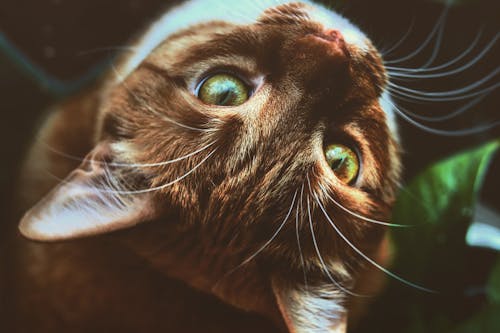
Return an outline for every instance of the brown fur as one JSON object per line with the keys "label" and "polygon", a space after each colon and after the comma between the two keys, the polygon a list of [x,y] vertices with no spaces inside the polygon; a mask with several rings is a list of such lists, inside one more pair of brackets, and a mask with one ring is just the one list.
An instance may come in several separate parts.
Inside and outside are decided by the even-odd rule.
{"label": "brown fur", "polygon": [[[374,48],[366,55],[351,45],[338,44],[334,47],[323,39],[325,28],[311,21],[296,5],[274,10],[255,25],[240,27],[221,22],[195,27],[172,36],[150,54],[144,62],[120,84],[108,84],[61,106],[42,129],[42,138],[52,147],[75,156],[99,144],[108,147],[110,152],[104,160],[119,163],[158,163],[185,155],[215,141],[213,147],[182,161],[162,166],[135,168],[120,174],[129,189],[143,189],[162,185],[184,175],[213,151],[213,155],[188,178],[149,194],[138,194],[152,206],[149,216],[155,220],[136,229],[98,238],[61,244],[33,244],[17,238],[18,259],[32,269],[17,285],[30,288],[32,300],[46,288],[51,288],[54,311],[67,324],[99,320],[91,307],[119,307],[127,316],[144,315],[143,311],[134,312],[137,306],[154,300],[156,309],[168,308],[168,301],[152,295],[154,288],[170,282],[159,276],[174,277],[197,289],[213,294],[230,305],[266,316],[279,326],[292,330],[299,318],[316,316],[305,307],[316,299],[331,299],[332,304],[342,304],[353,317],[361,306],[328,281],[312,243],[307,214],[309,202],[319,248],[331,275],[343,286],[364,293],[374,293],[380,286],[379,273],[365,262],[333,231],[316,202],[314,192],[342,232],[362,251],[382,264],[388,260],[384,248],[385,228],[356,218],[340,209],[323,194],[321,187],[350,210],[369,217],[388,220],[399,173],[398,147],[378,102],[386,77],[379,55]],[[250,79],[265,75],[265,83],[246,104],[233,108],[206,106],[191,93],[190,86],[215,68],[235,71]],[[358,148],[363,164],[360,178],[354,187],[337,180],[324,160],[322,146],[330,142],[342,142]],[[75,165],[74,161],[58,157],[37,143],[28,157],[23,187],[38,196],[55,184],[51,180],[43,184],[25,176],[38,174],[41,166],[63,178]],[[297,198],[292,215],[276,239],[252,260],[241,267],[242,262],[261,248],[281,224],[296,194]],[[301,262],[297,246],[294,219],[299,200],[301,205],[298,225],[305,266]],[[115,318],[104,316],[98,330],[116,325]],[[14,305],[29,317],[36,313],[25,303]],[[345,326],[346,318],[342,311],[336,324],[332,316],[332,328]],[[185,125],[210,131],[194,131],[164,120],[163,116]],[[133,284],[130,300],[120,293],[128,283]],[[137,322],[160,323],[162,318],[145,317]],[[74,299],[80,302],[73,311],[67,310]],[[90,260],[103,254],[99,265]],[[306,273],[309,290],[305,287],[303,269]],[[115,258],[124,260],[107,267]],[[45,330],[57,327],[47,323]],[[79,113],[78,122],[70,126]],[[127,270],[129,264],[138,269]]]}

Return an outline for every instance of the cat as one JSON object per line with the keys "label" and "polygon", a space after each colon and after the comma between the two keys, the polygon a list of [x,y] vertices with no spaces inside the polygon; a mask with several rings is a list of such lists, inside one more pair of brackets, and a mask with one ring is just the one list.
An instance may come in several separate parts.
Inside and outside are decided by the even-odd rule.
{"label": "cat", "polygon": [[[172,9],[154,23],[99,84],[53,108],[28,155],[22,172],[21,189],[24,205],[31,205],[18,226],[23,237],[12,241],[17,267],[9,276],[28,297],[14,305],[41,330],[52,331],[62,327],[94,331],[120,327],[126,330],[170,330],[162,321],[161,313],[171,301],[160,298],[167,276],[212,295],[235,308],[267,317],[279,330],[291,332],[343,332],[361,316],[368,295],[374,295],[383,285],[384,267],[390,263],[387,229],[401,172],[400,147],[392,104],[387,94],[388,76],[381,56],[368,37],[344,17],[316,3],[275,0],[239,1],[229,5],[217,0],[191,0]],[[143,314],[140,307],[155,301],[158,312]],[[32,309],[30,304],[46,304],[47,309]],[[22,327],[24,319],[17,319],[16,327]],[[124,297],[121,292],[129,288],[133,291]],[[37,302],[50,293],[49,301]],[[47,169],[54,177],[45,177]]]}

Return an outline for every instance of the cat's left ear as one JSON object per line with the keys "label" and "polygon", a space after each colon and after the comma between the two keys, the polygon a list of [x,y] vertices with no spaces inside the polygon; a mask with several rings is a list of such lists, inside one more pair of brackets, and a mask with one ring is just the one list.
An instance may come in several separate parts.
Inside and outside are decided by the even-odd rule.
{"label": "cat's left ear", "polygon": [[132,190],[131,186],[137,178],[135,171],[124,164],[109,162],[116,160],[110,144],[106,142],[101,142],[91,151],[80,166],[68,175],[65,179],[24,215],[19,226],[19,230],[25,237],[36,240],[45,241],[61,240],[105,233],[111,231],[128,227],[154,218],[154,211],[152,201],[152,195],[148,192]]}
{"label": "cat's left ear", "polygon": [[342,304],[344,295],[329,283],[305,286],[292,283],[282,279],[272,279],[272,288],[282,316],[289,332],[296,333],[321,332],[340,333],[347,333],[347,313]]}

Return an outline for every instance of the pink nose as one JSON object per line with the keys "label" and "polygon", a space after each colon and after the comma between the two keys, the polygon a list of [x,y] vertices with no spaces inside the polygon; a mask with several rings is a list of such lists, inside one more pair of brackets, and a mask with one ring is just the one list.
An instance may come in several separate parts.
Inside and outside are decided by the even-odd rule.
{"label": "pink nose", "polygon": [[332,29],[320,31],[306,35],[302,42],[307,49],[311,51],[315,50],[327,56],[331,59],[335,60],[339,63],[346,63],[350,58],[350,53],[348,49],[347,45],[340,31]]}
{"label": "pink nose", "polygon": [[316,36],[328,41],[345,45],[345,43],[344,39],[342,35],[339,30],[329,29],[331,30],[327,30],[317,33]]}

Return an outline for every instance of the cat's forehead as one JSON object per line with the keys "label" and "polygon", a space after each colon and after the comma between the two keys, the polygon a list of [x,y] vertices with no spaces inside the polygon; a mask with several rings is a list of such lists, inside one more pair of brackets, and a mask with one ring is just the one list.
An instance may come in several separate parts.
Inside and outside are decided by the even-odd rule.
{"label": "cat's forehead", "polygon": [[203,23],[217,21],[222,21],[237,25],[244,25],[256,23],[265,12],[284,5],[293,5],[294,9],[307,15],[307,18],[314,22],[322,25],[326,28],[339,30],[348,43],[355,46],[360,50],[366,50],[368,46],[366,36],[355,26],[342,16],[318,4],[308,1],[272,0],[261,0],[257,1],[245,0],[230,2],[219,0],[191,0],[169,11],[153,24],[140,40],[133,55],[127,60],[121,70],[120,76],[124,78],[129,74],[159,45],[166,39],[181,30]]}

